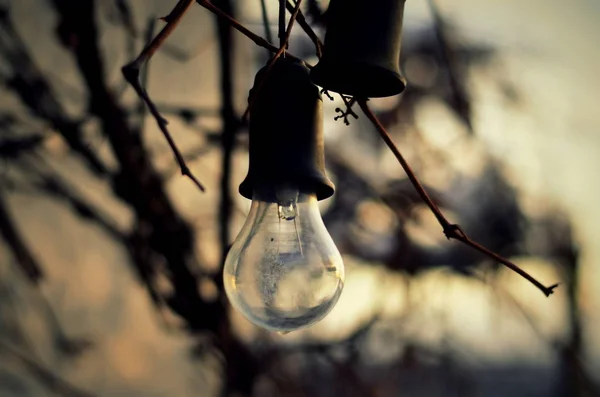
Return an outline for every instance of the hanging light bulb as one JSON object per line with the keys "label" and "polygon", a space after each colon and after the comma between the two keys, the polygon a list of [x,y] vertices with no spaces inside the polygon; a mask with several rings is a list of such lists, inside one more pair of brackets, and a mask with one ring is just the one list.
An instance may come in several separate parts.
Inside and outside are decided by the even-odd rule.
{"label": "hanging light bulb", "polygon": [[273,189],[254,189],[252,205],[246,222],[227,256],[224,272],[224,279],[226,291],[232,305],[254,324],[273,331],[287,332],[310,325],[323,318],[333,307],[339,298],[343,285],[344,272],[342,259],[320,216],[316,195],[312,193],[303,193],[296,189],[287,188]]}
{"label": "hanging light bulb", "polygon": [[[223,272],[225,290],[232,305],[254,324],[269,330],[285,333],[311,325],[325,317],[337,302],[343,288],[344,274],[343,261],[321,218],[317,201],[333,195],[333,183],[325,176],[322,128],[322,104],[318,88],[310,80],[308,70],[303,64],[286,59],[278,59],[257,95],[250,116],[250,163],[248,175],[240,186],[240,193],[253,201],[246,222],[231,248],[226,259]],[[261,80],[264,70],[257,74],[256,82]]]}

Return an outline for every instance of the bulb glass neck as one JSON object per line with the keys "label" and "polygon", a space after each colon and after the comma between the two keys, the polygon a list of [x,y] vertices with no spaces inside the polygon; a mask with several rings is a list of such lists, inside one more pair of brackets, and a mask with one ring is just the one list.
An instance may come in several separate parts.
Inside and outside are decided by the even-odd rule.
{"label": "bulb glass neck", "polygon": [[276,203],[279,205],[287,205],[293,203],[302,203],[317,202],[317,197],[316,193],[309,190],[300,188],[292,185],[281,185],[279,186],[264,186],[253,189],[252,196],[252,200],[257,202]]}

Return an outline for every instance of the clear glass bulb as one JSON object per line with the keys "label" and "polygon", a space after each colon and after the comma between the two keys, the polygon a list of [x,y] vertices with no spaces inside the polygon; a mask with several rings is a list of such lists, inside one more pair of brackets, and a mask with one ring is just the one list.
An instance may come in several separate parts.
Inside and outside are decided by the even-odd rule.
{"label": "clear glass bulb", "polygon": [[316,195],[301,193],[296,189],[281,188],[274,191],[255,189],[252,204],[246,222],[227,255],[224,267],[224,280],[225,290],[232,305],[254,324],[269,330],[285,333],[311,325],[325,317],[335,305],[342,291],[344,280],[344,268],[342,259],[321,218]]}

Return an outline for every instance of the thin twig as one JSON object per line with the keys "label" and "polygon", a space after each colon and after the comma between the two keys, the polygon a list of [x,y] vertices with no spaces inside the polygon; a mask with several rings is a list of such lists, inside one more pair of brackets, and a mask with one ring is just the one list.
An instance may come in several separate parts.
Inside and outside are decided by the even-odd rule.
{"label": "thin twig", "polygon": [[167,120],[163,118],[158,110],[142,86],[139,80],[140,69],[148,62],[156,51],[166,39],[173,31],[183,16],[193,3],[193,0],[180,0],[170,14],[162,18],[167,24],[148,46],[147,45],[138,57],[132,62],[124,66],[122,70],[124,77],[132,86],[140,98],[145,102],[169,145],[181,169],[181,174],[191,179],[201,191],[205,191],[205,188],[190,170],[170,134],[167,127]]}
{"label": "thin twig", "polygon": [[547,296],[553,293],[555,288],[560,284],[555,284],[548,287],[545,286],[518,266],[510,261],[469,238],[459,225],[451,224],[445,217],[440,210],[434,203],[420,182],[411,168],[402,155],[381,123],[370,109],[364,99],[356,100],[366,116],[373,124],[388,147],[393,153],[421,198],[430,209],[442,227],[444,233],[448,239],[455,239],[484,254],[512,270],[530,282],[543,292]]}
{"label": "thin twig", "polygon": [[[260,36],[252,32],[236,20],[230,16],[225,13],[221,10],[213,5],[210,1],[206,0],[196,0],[197,3],[208,10],[225,19],[230,23],[232,27],[238,31],[243,34],[251,40],[257,45],[267,49],[274,53],[278,52],[279,48],[275,46]],[[299,61],[303,61],[298,57],[294,56],[286,52],[286,57]],[[310,68],[310,65],[305,65]]]}
{"label": "thin twig", "polygon": [[[299,10],[296,19],[298,23],[314,44],[317,57],[320,59],[322,58],[323,50],[323,44],[306,19],[304,15],[301,10]],[[287,1],[286,6],[289,12],[294,12],[295,6],[289,1]]]}
{"label": "thin twig", "polygon": [[294,23],[299,12],[302,0],[297,0],[296,5],[289,20],[287,28],[284,39],[281,46],[266,66],[265,71],[261,80],[252,91],[252,95],[249,99],[249,103],[241,119],[245,122],[247,120],[250,111],[264,84],[268,78],[271,70],[278,58],[285,54],[286,47],[289,40]]}

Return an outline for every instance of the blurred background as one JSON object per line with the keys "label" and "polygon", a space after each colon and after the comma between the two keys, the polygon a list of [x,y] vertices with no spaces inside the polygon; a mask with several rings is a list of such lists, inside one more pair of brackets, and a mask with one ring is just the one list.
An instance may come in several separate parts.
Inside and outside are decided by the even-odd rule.
{"label": "blurred background", "polygon": [[[418,198],[394,158],[355,104],[357,117],[339,118],[342,100],[324,98],[327,168],[338,191],[322,204],[322,215],[346,263],[347,284],[338,304],[330,315],[313,327],[283,336],[259,330],[229,308],[220,283],[220,267],[228,248],[242,226],[250,203],[236,192],[247,170],[247,128],[240,120],[254,76],[270,55],[196,4],[141,76],[195,175],[207,186],[204,194],[183,177],[154,121],[119,71],[164,24],[157,18],[167,15],[177,1],[150,0],[2,0],[0,8],[0,396],[596,396],[600,395],[600,245],[599,186],[600,71],[600,3],[595,0],[485,0],[408,0],[405,11],[401,65],[409,84],[403,95],[369,101],[433,197],[453,222],[459,222],[471,237],[519,264],[546,285],[562,283],[550,299],[518,276],[454,241],[446,241],[437,222]],[[265,36],[264,14],[276,33],[276,1],[244,0],[216,0],[212,2],[261,36]],[[327,23],[327,1],[305,0],[301,9],[321,38]],[[297,24],[290,41],[290,52],[315,65],[314,46]]]}

